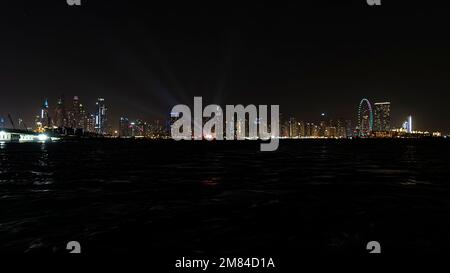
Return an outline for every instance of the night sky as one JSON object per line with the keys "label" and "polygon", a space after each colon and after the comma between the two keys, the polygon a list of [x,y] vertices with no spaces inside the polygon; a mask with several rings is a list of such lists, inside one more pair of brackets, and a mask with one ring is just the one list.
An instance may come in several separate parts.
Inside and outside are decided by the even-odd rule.
{"label": "night sky", "polygon": [[236,1],[160,1],[114,1],[84,0],[81,7],[69,7],[65,0],[53,1],[29,1],[3,0],[0,9],[0,115],[5,116],[10,112],[16,120],[19,116],[32,125],[33,116],[37,115],[44,99],[49,98],[51,107],[55,105],[58,96],[64,94],[68,106],[74,94],[92,111],[97,97],[104,97],[110,110],[110,121],[117,126],[119,116],[144,119],[165,118],[176,103],[192,104],[194,95],[203,96],[204,104],[279,104],[282,113],[295,115],[299,120],[316,121],[322,111],[334,118],[356,119],[358,103],[364,96],[373,101],[392,101],[393,126],[399,127],[409,113],[414,117],[416,129],[441,130],[446,133],[450,132],[450,114],[447,106],[450,100],[450,53],[448,28],[450,9],[423,0],[416,4],[409,1],[382,1],[382,7],[369,7],[365,1],[272,1],[268,2]]}

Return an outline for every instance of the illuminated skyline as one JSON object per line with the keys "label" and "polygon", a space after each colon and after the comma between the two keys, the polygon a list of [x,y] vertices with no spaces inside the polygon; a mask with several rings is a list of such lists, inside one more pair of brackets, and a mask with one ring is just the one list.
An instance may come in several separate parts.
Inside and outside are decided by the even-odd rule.
{"label": "illuminated skyline", "polygon": [[[97,98],[94,111],[90,111],[90,107],[86,107],[80,100],[78,96],[74,96],[71,105],[67,106],[61,95],[54,106],[49,103],[49,99],[45,99],[40,114],[36,118],[33,126],[25,128],[25,123],[19,118],[18,127],[10,121],[9,126],[3,117],[0,128],[7,128],[24,129],[41,133],[50,132],[60,135],[79,135],[90,134],[109,135],[121,137],[146,137],[157,138],[162,137],[167,138],[170,134],[170,127],[179,115],[170,113],[163,119],[144,120],[126,115],[122,115],[119,120],[108,120],[108,114],[110,107],[103,98]],[[391,124],[391,103],[387,101],[372,103],[368,98],[363,98],[360,102],[354,117],[337,117],[322,113],[315,119],[309,120],[290,114],[280,114],[280,136],[292,138],[309,137],[343,138],[364,137],[396,137],[398,133],[419,134],[429,134],[435,136],[447,135],[439,130],[430,130],[426,128],[417,129],[412,127],[413,118],[410,114],[402,124]],[[239,121],[236,125],[236,131],[242,125]]]}
{"label": "illuminated skyline", "polygon": [[70,7],[63,1],[53,2],[7,3],[0,12],[1,24],[4,37],[0,50],[2,65],[0,72],[0,89],[3,95],[0,101],[0,116],[5,117],[10,113],[16,121],[20,118],[27,124],[31,124],[44,99],[48,97],[52,106],[60,95],[77,94],[89,109],[99,96],[107,98],[109,107],[108,115],[110,120],[118,120],[124,115],[144,120],[165,119],[169,108],[177,104],[189,104],[194,96],[203,96],[208,102],[219,104],[279,104],[282,112],[306,120],[315,120],[322,111],[333,117],[354,118],[355,104],[364,96],[375,102],[388,100],[392,103],[391,122],[396,127],[404,121],[405,115],[414,114],[414,127],[450,133],[450,115],[446,112],[450,86],[448,80],[450,56],[448,52],[449,39],[445,34],[448,17],[437,5],[421,7],[391,3],[385,4],[381,9],[367,6],[365,1],[342,3],[322,1],[318,4],[306,3],[291,3],[281,6],[265,4],[225,5],[219,9],[212,5],[201,3],[186,3],[175,5],[165,3],[139,4],[120,1],[92,1],[80,7]]}

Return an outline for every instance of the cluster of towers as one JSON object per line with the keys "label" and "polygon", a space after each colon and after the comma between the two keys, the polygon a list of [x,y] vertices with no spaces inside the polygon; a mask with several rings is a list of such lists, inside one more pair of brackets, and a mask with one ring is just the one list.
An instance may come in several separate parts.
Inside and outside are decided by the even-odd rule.
{"label": "cluster of towers", "polygon": [[134,137],[157,138],[165,138],[169,137],[169,130],[168,126],[171,126],[159,120],[148,121],[144,121],[139,119],[131,120],[126,117],[121,117],[119,123],[119,129],[117,132],[117,136],[126,138],[129,137]]}
{"label": "cluster of towers", "polygon": [[340,118],[336,119],[331,119],[324,113],[322,113],[319,120],[316,122],[311,122],[299,121],[294,117],[290,117],[285,120],[281,114],[282,122],[280,126],[280,136],[286,138],[349,138],[353,136],[352,121]]}
{"label": "cluster of towers", "polygon": [[56,129],[60,131],[60,133],[66,133],[69,131],[77,131],[101,134],[108,134],[107,115],[107,110],[104,98],[98,98],[95,106],[95,110],[93,113],[89,113],[80,101],[78,96],[75,95],[68,110],[63,97],[60,97],[57,102],[52,112],[50,109],[48,100],[46,99],[41,109],[40,115],[36,116],[35,122],[36,124],[36,131],[52,130]]}

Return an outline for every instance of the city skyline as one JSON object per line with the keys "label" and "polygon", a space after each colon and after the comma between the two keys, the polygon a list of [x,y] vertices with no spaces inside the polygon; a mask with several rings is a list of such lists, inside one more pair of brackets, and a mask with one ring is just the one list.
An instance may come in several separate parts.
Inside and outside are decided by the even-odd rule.
{"label": "city skyline", "polygon": [[[35,116],[33,127],[26,127],[26,123],[19,117],[17,127],[10,115],[10,126],[0,114],[0,128],[8,128],[24,129],[41,133],[48,131],[55,132],[60,135],[77,135],[88,134],[109,135],[121,137],[148,137],[157,138],[169,136],[170,128],[174,121],[171,112],[163,119],[156,119],[146,120],[139,118],[131,118],[127,115],[123,115],[117,120],[108,119],[110,106],[106,102],[104,98],[96,98],[94,111],[89,111],[93,107],[85,106],[93,103],[83,104],[78,95],[74,95],[71,102],[66,102],[64,94],[57,98],[55,106],[50,103],[48,97],[44,100],[39,115]],[[341,117],[331,116],[324,112],[314,120],[306,120],[293,115],[284,113],[280,113],[280,136],[292,138],[305,137],[348,138],[357,137],[392,137],[401,132],[410,134],[417,133],[438,136],[447,135],[441,131],[413,127],[412,115],[403,115],[403,122],[399,124],[392,124],[391,107],[391,101],[373,102],[366,98],[360,100],[356,117]],[[238,131],[239,125],[241,121],[237,121],[236,128]]]}
{"label": "city skyline", "polygon": [[69,7],[63,0],[58,3],[8,3],[1,11],[5,38],[0,47],[1,68],[0,79],[0,91],[8,97],[0,101],[0,112],[5,118],[8,114],[29,124],[45,98],[51,98],[51,106],[60,94],[77,94],[84,102],[93,102],[99,97],[106,97],[111,108],[109,114],[111,120],[119,120],[122,115],[146,120],[166,118],[167,110],[177,104],[189,104],[194,96],[202,96],[209,102],[219,104],[280,104],[281,111],[306,120],[315,120],[323,111],[334,117],[354,117],[354,105],[364,96],[381,102],[388,100],[392,103],[392,124],[401,124],[407,115],[413,115],[416,128],[450,132],[450,115],[445,111],[449,97],[450,86],[447,80],[449,55],[447,49],[450,40],[443,34],[446,17],[438,7],[418,8],[391,3],[383,5],[382,9],[368,7],[365,1],[354,3],[289,4],[284,7],[271,8],[269,4],[243,5],[239,10],[229,6],[219,10],[210,5],[176,6],[159,3],[147,8],[130,3],[111,1],[106,7],[100,2],[90,2],[80,7]]}

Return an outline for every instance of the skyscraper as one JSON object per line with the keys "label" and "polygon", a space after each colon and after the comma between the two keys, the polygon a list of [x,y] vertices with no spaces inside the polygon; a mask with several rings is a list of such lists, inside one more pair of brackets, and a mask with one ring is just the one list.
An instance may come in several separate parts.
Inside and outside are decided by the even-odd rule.
{"label": "skyscraper", "polygon": [[370,135],[372,133],[373,129],[373,115],[372,106],[368,99],[363,98],[365,99],[362,99],[359,105],[358,112],[358,125],[357,129],[359,137],[366,137]]}
{"label": "skyscraper", "polygon": [[95,128],[95,119],[96,121],[95,115],[91,114],[87,114],[86,117],[86,131],[92,133],[96,131]]}
{"label": "skyscraper", "polygon": [[134,137],[144,137],[145,135],[145,123],[141,120],[138,119],[133,122],[129,123],[129,127],[131,136]]}
{"label": "skyscraper", "polygon": [[346,136],[346,132],[345,121],[341,118],[340,117],[337,121],[336,127],[337,133],[336,137],[341,138],[345,138]]}
{"label": "skyscraper", "polygon": [[408,131],[409,133],[413,133],[413,126],[412,117],[411,114],[408,118]]}
{"label": "skyscraper", "polygon": [[130,128],[130,124],[129,119],[125,117],[121,117],[120,119],[119,126],[119,136],[122,137],[127,137],[131,136]]}
{"label": "skyscraper", "polygon": [[59,128],[63,128],[67,126],[67,118],[65,109],[64,98],[61,96],[58,100],[55,110],[54,123],[55,126]]}
{"label": "skyscraper", "polygon": [[98,98],[97,102],[96,103],[95,122],[95,127],[96,133],[101,134],[106,134],[107,132],[107,109],[105,105],[105,100],[102,98]]}
{"label": "skyscraper", "polygon": [[346,137],[348,138],[352,138],[354,135],[354,127],[352,126],[352,122],[351,120],[347,120],[345,121],[345,125]]}
{"label": "skyscraper", "polygon": [[290,117],[289,119],[288,126],[289,124],[288,136],[289,138],[293,138],[298,137],[298,124],[295,117]]}
{"label": "skyscraper", "polygon": [[86,111],[83,105],[84,104],[79,103],[78,108],[78,113],[79,115],[78,120],[78,124],[77,128],[83,129],[83,131],[87,131],[88,129],[88,119]]}
{"label": "skyscraper", "polygon": [[301,121],[297,123],[299,124],[298,125],[299,137],[305,137],[306,135],[306,127],[305,122]]}
{"label": "skyscraper", "polygon": [[80,105],[78,96],[74,96],[72,103],[72,107],[69,113],[69,126],[72,128],[77,129],[75,128],[80,128],[79,126],[80,120],[79,105]]}
{"label": "skyscraper", "polygon": [[49,114],[49,107],[48,100],[47,98],[44,102],[43,107],[42,105],[41,113],[40,117],[42,126],[43,128],[50,127],[51,125],[51,118]]}
{"label": "skyscraper", "polygon": [[374,104],[374,131],[379,132],[385,132],[390,131],[391,124],[390,107],[390,102],[379,102]]}

